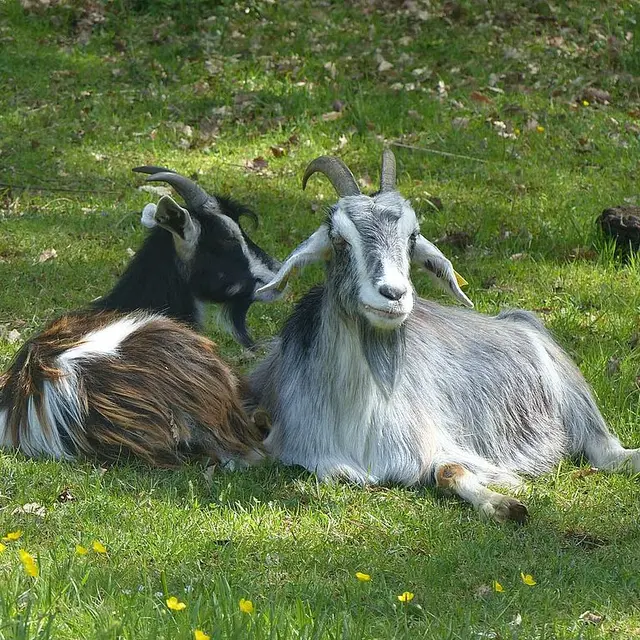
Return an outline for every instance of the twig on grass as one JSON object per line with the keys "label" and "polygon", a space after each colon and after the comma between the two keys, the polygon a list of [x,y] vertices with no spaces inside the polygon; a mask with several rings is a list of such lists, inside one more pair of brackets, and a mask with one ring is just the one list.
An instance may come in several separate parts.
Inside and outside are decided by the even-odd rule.
{"label": "twig on grass", "polygon": [[28,185],[0,182],[0,189],[6,188],[20,190],[46,191],[53,192],[67,192],[90,193],[108,193],[112,194],[121,192],[119,190],[111,189],[93,189],[74,187],[59,187],[36,185]]}
{"label": "twig on grass", "polygon": [[406,144],[394,141],[390,141],[388,145],[392,146],[414,150],[449,157],[470,160],[483,163],[487,163],[487,160],[475,157],[443,151],[411,145]]}

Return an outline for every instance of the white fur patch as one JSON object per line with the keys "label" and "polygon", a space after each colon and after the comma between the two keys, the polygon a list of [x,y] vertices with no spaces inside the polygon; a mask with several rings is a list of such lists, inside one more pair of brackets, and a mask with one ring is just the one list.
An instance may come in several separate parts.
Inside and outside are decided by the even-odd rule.
{"label": "white fur patch", "polygon": [[5,408],[4,410],[0,410],[0,448],[11,448],[13,445],[9,438],[8,428],[7,421],[8,412]]}
{"label": "white fur patch", "polygon": [[57,362],[61,368],[66,369],[78,360],[95,359],[102,357],[117,355],[120,344],[131,334],[152,320],[154,316],[128,315],[105,327],[86,335],[80,344],[66,351],[58,357]]}
{"label": "white fur patch", "polygon": [[157,208],[155,204],[149,203],[143,208],[141,216],[141,224],[147,228],[151,229],[157,226],[157,223],[155,219],[156,210]]}
{"label": "white fur patch", "polygon": [[[77,444],[84,429],[85,417],[79,381],[81,370],[80,365],[81,361],[117,356],[120,345],[131,334],[155,318],[154,316],[130,314],[103,328],[87,334],[79,345],[68,350],[57,358],[56,363],[64,375],[54,381],[44,380],[42,387],[42,394],[40,400],[40,413],[36,409],[34,397],[29,397],[27,413],[27,424],[21,427],[19,447],[26,455],[35,457],[44,455],[59,459],[72,459],[73,455],[65,447],[63,440],[67,439]],[[9,442],[9,436],[5,432],[6,410],[0,414],[0,446],[16,447],[16,443]]]}

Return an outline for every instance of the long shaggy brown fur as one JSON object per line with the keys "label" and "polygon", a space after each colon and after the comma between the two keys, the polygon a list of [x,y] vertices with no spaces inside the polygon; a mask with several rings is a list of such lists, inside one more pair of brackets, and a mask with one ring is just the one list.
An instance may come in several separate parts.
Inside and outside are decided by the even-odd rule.
{"label": "long shaggy brown fur", "polygon": [[[80,456],[110,461],[133,455],[154,466],[169,467],[180,464],[190,457],[208,457],[218,461],[236,457],[252,462],[261,456],[260,432],[242,409],[239,381],[216,353],[214,343],[163,315],[81,312],[62,316],[23,346],[5,374],[0,377],[0,444],[21,450],[31,456],[45,455],[69,459]],[[136,328],[114,340],[112,350],[107,343],[110,328],[128,322]]]}

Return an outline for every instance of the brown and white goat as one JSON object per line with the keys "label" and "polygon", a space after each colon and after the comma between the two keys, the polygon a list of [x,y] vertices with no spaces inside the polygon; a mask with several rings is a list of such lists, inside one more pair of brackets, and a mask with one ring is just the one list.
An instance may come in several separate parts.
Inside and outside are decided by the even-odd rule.
{"label": "brown and white goat", "polygon": [[90,311],[68,314],[56,320],[21,348],[8,370],[0,378],[0,445],[34,457],[46,456],[68,460],[81,457],[110,461],[133,455],[154,466],[175,466],[192,457],[206,457],[223,462],[236,457],[251,461],[260,457],[260,434],[242,410],[239,380],[216,353],[212,342],[185,326],[161,315],[138,312],[126,314]]}

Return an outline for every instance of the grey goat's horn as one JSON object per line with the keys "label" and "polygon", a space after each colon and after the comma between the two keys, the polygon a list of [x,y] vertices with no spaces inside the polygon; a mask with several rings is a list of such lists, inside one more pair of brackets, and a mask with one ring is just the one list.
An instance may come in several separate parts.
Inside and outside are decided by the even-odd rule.
{"label": "grey goat's horn", "polygon": [[141,173],[151,173],[146,181],[162,181],[166,182],[172,186],[184,200],[188,208],[192,208],[197,209],[201,207],[212,198],[208,193],[193,181],[168,169],[151,166],[135,167],[133,171]]}
{"label": "grey goat's horn", "polygon": [[321,156],[313,160],[307,167],[303,179],[303,189],[305,189],[309,178],[314,173],[319,172],[328,177],[332,185],[340,197],[360,195],[361,192],[352,173],[343,161],[339,158],[327,156]]}
{"label": "grey goat's horn", "polygon": [[383,150],[381,173],[381,181],[380,190],[381,192],[394,191],[396,187],[396,162],[394,154],[388,147]]}

